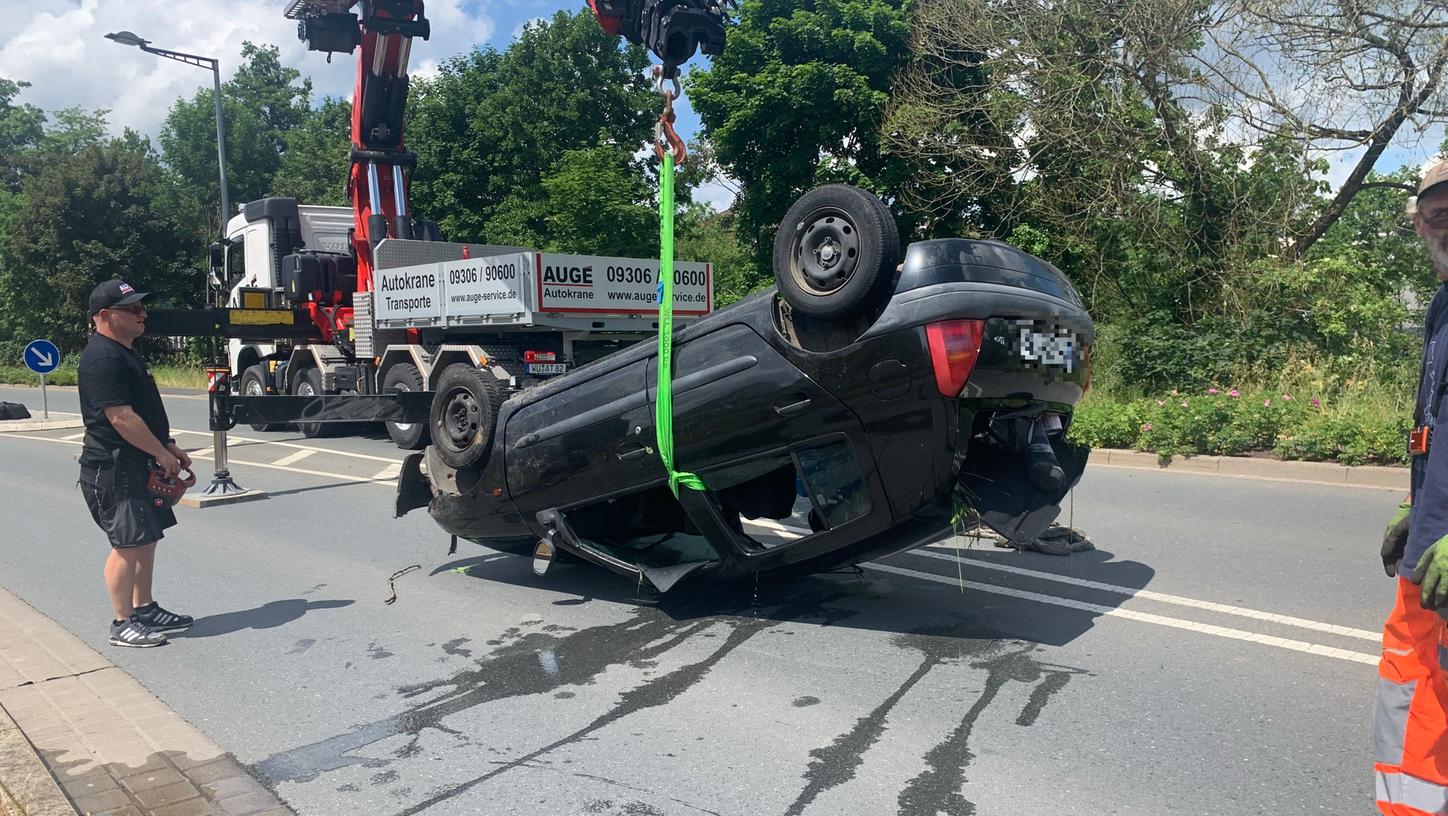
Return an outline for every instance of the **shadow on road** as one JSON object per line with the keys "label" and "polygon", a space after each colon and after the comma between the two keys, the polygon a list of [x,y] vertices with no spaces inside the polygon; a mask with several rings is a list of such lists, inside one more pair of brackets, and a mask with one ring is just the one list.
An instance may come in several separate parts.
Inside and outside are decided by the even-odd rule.
{"label": "shadow on road", "polygon": [[309,612],[325,609],[334,609],[352,605],[355,601],[348,599],[313,601],[297,598],[269,602],[256,608],[201,617],[187,630],[167,634],[170,639],[215,637],[249,629],[267,629],[279,627],[299,619]]}
{"label": "shadow on road", "polygon": [[[478,579],[493,580],[573,596],[551,601],[556,607],[598,602],[652,607],[676,622],[741,616],[911,634],[927,631],[936,636],[971,638],[1010,638],[1056,646],[1069,643],[1092,628],[1097,617],[1128,599],[1130,592],[1147,587],[1156,571],[1138,561],[1118,560],[1111,552],[1098,549],[1061,557],[984,547],[961,552],[958,565],[954,553],[922,549],[880,559],[879,563],[909,570],[911,574],[887,573],[870,567],[759,583],[689,586],[666,596],[589,564],[559,564],[543,578],[532,573],[529,557],[493,552],[455,560],[433,569],[433,576],[453,569]],[[1120,592],[1103,592],[1018,573],[1020,569],[1120,587]],[[1071,599],[1060,605],[1032,597]]]}

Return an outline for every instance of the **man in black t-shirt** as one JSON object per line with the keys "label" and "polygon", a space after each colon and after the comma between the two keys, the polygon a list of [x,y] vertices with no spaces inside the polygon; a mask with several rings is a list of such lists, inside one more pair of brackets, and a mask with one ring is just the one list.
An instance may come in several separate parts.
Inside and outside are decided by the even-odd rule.
{"label": "man in black t-shirt", "polygon": [[81,457],[80,486],[93,519],[109,538],[112,549],[105,566],[105,578],[115,613],[110,628],[110,644],[133,647],[159,646],[167,642],[163,632],[185,629],[194,619],[165,610],[151,597],[156,543],[177,520],[169,505],[158,507],[152,502],[147,482],[153,463],[171,477],[190,467],[191,460],[170,435],[169,424],[161,397],[148,368],[131,344],[145,332],[145,294],[117,279],[96,286],[89,299],[89,315],[95,330],[78,361],[79,398],[86,431]]}

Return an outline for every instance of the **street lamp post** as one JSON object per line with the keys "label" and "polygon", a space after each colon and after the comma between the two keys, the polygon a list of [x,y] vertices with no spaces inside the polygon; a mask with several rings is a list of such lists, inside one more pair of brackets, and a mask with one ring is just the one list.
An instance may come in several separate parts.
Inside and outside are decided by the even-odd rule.
{"label": "street lamp post", "polygon": [[[209,68],[213,75],[213,81],[220,191],[220,226],[223,242],[230,213],[230,206],[225,166],[226,153],[219,65],[218,59],[153,47],[149,42],[129,30],[105,34],[106,38],[123,45],[139,47],[142,51],[198,67]],[[203,492],[203,501],[238,498],[250,492],[235,483],[228,470],[226,430],[213,431],[214,474],[211,482]],[[220,360],[223,355],[217,350],[216,359]]]}

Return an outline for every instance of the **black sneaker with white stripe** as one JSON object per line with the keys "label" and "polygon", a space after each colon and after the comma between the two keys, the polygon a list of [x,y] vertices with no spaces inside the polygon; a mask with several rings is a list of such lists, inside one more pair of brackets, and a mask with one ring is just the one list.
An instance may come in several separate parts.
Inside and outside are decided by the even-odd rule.
{"label": "black sneaker with white stripe", "polygon": [[176,631],[186,629],[194,623],[194,617],[171,612],[159,606],[157,602],[153,601],[145,606],[135,608],[135,618],[153,630],[159,632]]}
{"label": "black sneaker with white stripe", "polygon": [[164,645],[167,641],[165,635],[155,631],[139,620],[135,615],[123,621],[112,621],[110,628],[110,636],[109,641],[112,645],[125,647],[146,648]]}

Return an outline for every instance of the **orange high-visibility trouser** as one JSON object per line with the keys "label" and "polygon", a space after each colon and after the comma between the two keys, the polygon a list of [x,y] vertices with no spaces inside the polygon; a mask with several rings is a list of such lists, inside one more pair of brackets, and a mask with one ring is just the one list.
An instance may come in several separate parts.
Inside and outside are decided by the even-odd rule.
{"label": "orange high-visibility trouser", "polygon": [[1387,816],[1423,816],[1448,813],[1448,628],[1439,613],[1420,606],[1420,588],[1399,576],[1396,605],[1385,625],[1374,716],[1376,796],[1379,811]]}

